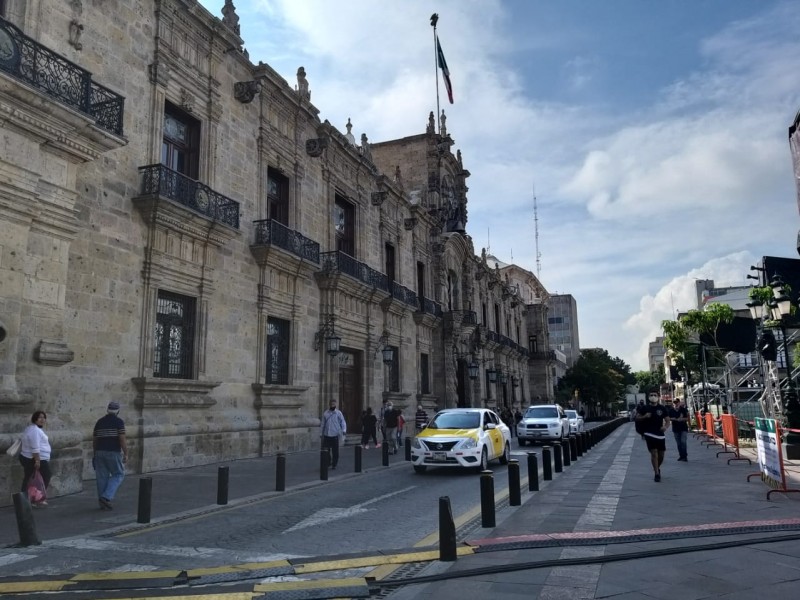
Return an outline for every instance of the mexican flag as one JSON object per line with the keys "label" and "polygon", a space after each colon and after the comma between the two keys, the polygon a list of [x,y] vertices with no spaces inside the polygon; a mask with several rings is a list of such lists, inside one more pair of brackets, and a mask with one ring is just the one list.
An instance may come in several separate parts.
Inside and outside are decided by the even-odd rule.
{"label": "mexican flag", "polygon": [[439,68],[441,68],[445,85],[447,92],[449,101],[452,105],[454,103],[453,96],[452,85],[450,77],[450,73],[437,35],[436,40],[438,64]]}

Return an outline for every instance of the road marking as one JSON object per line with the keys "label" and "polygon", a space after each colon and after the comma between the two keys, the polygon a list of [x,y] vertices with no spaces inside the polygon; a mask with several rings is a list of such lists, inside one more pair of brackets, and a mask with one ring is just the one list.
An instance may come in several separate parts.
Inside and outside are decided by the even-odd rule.
{"label": "road marking", "polygon": [[35,558],[35,555],[10,554],[5,556],[0,556],[0,567]]}
{"label": "road marking", "polygon": [[371,509],[363,508],[393,496],[405,493],[416,488],[416,486],[409,486],[409,487],[386,494],[346,508],[326,507],[316,512],[302,521],[284,531],[283,534],[303,529],[316,526],[323,523],[329,523],[334,520],[342,519],[368,512]]}

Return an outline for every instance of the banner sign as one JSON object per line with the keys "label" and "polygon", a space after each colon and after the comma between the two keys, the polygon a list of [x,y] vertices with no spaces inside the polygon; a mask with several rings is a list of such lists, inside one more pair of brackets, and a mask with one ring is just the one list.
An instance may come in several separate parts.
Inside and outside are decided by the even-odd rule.
{"label": "banner sign", "polygon": [[757,450],[762,480],[770,487],[774,489],[785,489],[784,475],[780,442],[780,432],[776,419],[756,418],[755,419]]}

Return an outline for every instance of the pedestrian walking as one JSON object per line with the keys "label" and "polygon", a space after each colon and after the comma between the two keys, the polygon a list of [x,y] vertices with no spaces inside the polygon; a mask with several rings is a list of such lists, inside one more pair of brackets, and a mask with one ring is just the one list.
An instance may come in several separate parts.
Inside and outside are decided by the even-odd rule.
{"label": "pedestrian walking", "polygon": [[96,481],[99,505],[102,510],[112,510],[115,496],[118,489],[124,480],[127,457],[127,442],[124,421],[119,417],[120,405],[112,400],[107,406],[107,414],[99,419],[94,426],[93,435],[93,456],[92,463],[96,473]]}
{"label": "pedestrian walking", "polygon": [[366,411],[362,412],[362,420],[361,424],[362,428],[362,433],[361,442],[362,448],[367,449],[369,448],[369,441],[370,437],[373,439],[375,448],[381,447],[377,440],[377,417],[374,415],[371,407],[367,407]]}
{"label": "pedestrian walking", "polygon": [[643,436],[646,442],[654,473],[654,482],[661,482],[660,468],[663,462],[666,447],[665,440],[665,433],[670,424],[670,420],[667,409],[660,403],[658,394],[649,394],[649,404],[640,409],[636,416],[636,421],[642,425]]}
{"label": "pedestrian walking", "polygon": [[[44,430],[47,418],[46,412],[38,410],[31,415],[31,424],[27,426],[22,435],[19,459],[24,471],[21,491],[27,494],[32,506],[38,508],[47,506],[46,495],[46,490],[51,479],[49,464],[51,449],[48,437]],[[36,500],[28,492],[28,486],[32,479],[36,477],[37,473],[41,477],[43,489],[37,489]]]}
{"label": "pedestrian walking", "polygon": [[339,446],[341,441],[346,433],[346,423],[343,414],[338,410],[336,400],[330,400],[329,409],[324,412],[321,420],[320,433],[323,449],[328,449],[331,455],[330,469],[336,469],[339,458]]}
{"label": "pedestrian walking", "polygon": [[687,409],[682,403],[680,399],[674,399],[672,407],[669,412],[669,417],[672,428],[673,434],[675,438],[679,455],[678,461],[688,462],[687,448],[688,428],[689,414]]}
{"label": "pedestrian walking", "polygon": [[392,403],[388,401],[384,415],[384,424],[386,432],[386,439],[385,443],[389,445],[389,452],[393,454],[397,454],[397,437],[398,419],[399,411],[395,410]]}
{"label": "pedestrian walking", "polygon": [[403,435],[404,431],[405,423],[406,422],[401,409],[397,409],[397,418],[398,422],[397,427],[397,432],[396,436],[397,440],[397,446],[398,448],[402,447],[403,443]]}
{"label": "pedestrian walking", "polygon": [[423,405],[419,405],[415,414],[415,427],[418,432],[424,429],[427,425],[429,419],[428,414],[424,409]]}
{"label": "pedestrian walking", "polygon": [[383,443],[386,444],[387,442],[387,435],[385,421],[385,416],[387,409],[387,407],[391,404],[388,400],[384,399],[378,416],[378,423],[379,429],[381,433]]}

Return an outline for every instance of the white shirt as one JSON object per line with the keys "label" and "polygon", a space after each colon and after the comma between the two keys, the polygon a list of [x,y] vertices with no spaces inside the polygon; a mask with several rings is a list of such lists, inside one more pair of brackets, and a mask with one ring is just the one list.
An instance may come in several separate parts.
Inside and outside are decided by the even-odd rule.
{"label": "white shirt", "polygon": [[34,424],[30,424],[24,431],[21,437],[21,455],[32,460],[34,454],[39,454],[40,460],[45,461],[50,460],[51,448],[48,437],[43,429]]}

